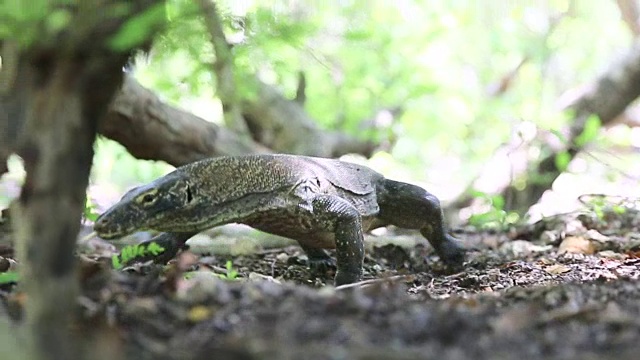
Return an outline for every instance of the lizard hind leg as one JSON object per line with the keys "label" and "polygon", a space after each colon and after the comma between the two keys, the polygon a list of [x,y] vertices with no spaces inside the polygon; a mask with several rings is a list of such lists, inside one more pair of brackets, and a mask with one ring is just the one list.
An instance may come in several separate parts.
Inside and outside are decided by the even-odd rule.
{"label": "lizard hind leg", "polygon": [[432,194],[420,187],[406,183],[385,179],[378,185],[377,196],[380,209],[379,217],[384,221],[402,228],[417,229],[431,244],[443,262],[449,265],[458,266],[462,264],[464,260],[465,250],[459,245],[458,241],[446,232],[443,213],[438,199]]}

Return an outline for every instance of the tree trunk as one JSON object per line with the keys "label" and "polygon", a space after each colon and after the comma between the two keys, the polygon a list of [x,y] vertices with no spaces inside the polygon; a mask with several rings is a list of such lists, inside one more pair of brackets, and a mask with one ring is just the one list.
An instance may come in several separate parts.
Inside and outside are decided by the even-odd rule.
{"label": "tree trunk", "polygon": [[[80,343],[83,334],[72,334],[78,289],[76,275],[76,260],[73,254],[85,201],[85,195],[93,154],[93,146],[98,120],[103,116],[114,93],[121,82],[122,68],[127,63],[128,53],[112,51],[108,42],[127,19],[101,16],[114,11],[117,1],[93,1],[81,6],[65,8],[71,17],[69,24],[54,38],[46,38],[51,34],[42,34],[42,38],[19,53],[17,46],[3,64],[3,72],[16,74],[4,88],[0,105],[13,111],[1,122],[4,128],[21,128],[16,147],[19,155],[23,158],[27,174],[19,199],[12,207],[12,219],[18,246],[18,256],[21,262],[21,286],[27,295],[25,314],[31,342],[30,350],[33,359],[77,359],[82,357]],[[132,17],[147,9],[153,1],[138,1],[131,5],[128,17]]]}

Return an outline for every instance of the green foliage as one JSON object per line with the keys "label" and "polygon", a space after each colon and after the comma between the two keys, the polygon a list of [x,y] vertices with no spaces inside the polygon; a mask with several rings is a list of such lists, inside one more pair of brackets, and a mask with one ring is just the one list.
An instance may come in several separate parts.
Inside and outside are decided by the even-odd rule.
{"label": "green foliage", "polygon": [[619,215],[623,214],[627,212],[627,208],[623,203],[628,200],[624,198],[617,202],[614,201],[610,198],[605,195],[593,195],[588,197],[588,201],[582,201],[586,206],[592,210],[599,220],[605,220],[606,213],[613,213]]}
{"label": "green foliage", "polygon": [[140,244],[130,245],[126,246],[121,250],[120,255],[116,255],[112,256],[112,265],[114,269],[120,269],[124,266],[122,265],[136,259],[146,257],[151,255],[151,256],[155,257],[163,253],[165,249],[155,242],[151,242],[147,244]]}
{"label": "green foliage", "polygon": [[[233,281],[238,280],[238,277],[239,273],[234,269],[233,264],[231,260],[228,260],[225,265],[226,271],[227,272],[223,274],[217,273],[212,273],[212,275],[228,281]],[[195,272],[192,271],[184,273],[184,279],[188,279],[192,278],[195,273]]]}
{"label": "green foliage", "polygon": [[101,215],[97,212],[96,206],[91,200],[89,196],[87,196],[86,199],[84,208],[83,212],[83,216],[88,220],[95,222],[97,218]]}
{"label": "green foliage", "polygon": [[520,216],[515,212],[508,212],[504,210],[504,197],[497,195],[492,196],[481,192],[476,192],[472,195],[477,198],[483,198],[489,203],[490,208],[487,212],[472,215],[469,219],[469,223],[472,225],[482,229],[498,229],[502,230],[513,224],[517,223],[520,219]]}
{"label": "green foliage", "polygon": [[226,270],[226,274],[216,274],[223,279],[228,280],[237,280],[238,274],[237,270],[234,269],[233,264],[231,260],[228,260],[225,265]]}
{"label": "green foliage", "polygon": [[[606,51],[625,44],[630,39],[622,26],[607,26],[610,37],[604,38],[592,25],[594,21],[618,24],[615,5],[598,3],[593,8],[573,7],[571,14],[551,27],[550,19],[568,9],[569,1],[551,0],[547,4],[494,2],[481,5],[470,2],[435,1],[426,6],[418,1],[402,2],[348,2],[330,6],[278,7],[270,3],[247,3],[241,6],[231,1],[218,2],[224,20],[226,34],[233,44],[234,59],[239,79],[258,73],[265,81],[276,83],[290,98],[295,94],[298,70],[304,71],[308,81],[306,111],[323,126],[377,139],[398,138],[393,154],[396,159],[408,165],[432,164],[453,153],[463,159],[465,163],[431,175],[440,178],[456,177],[463,185],[493,152],[510,134],[516,119],[531,121],[543,129],[559,128],[567,121],[558,117],[556,100],[564,91],[594,74],[609,57]],[[207,39],[205,27],[187,1],[168,1],[171,12],[169,29],[159,40],[153,58],[140,66],[145,83],[162,91],[171,101],[193,105],[195,100],[209,97],[216,81],[211,75],[211,64],[215,56]],[[393,123],[372,125],[366,122],[382,107],[403,107],[404,115]],[[486,91],[509,73],[523,59],[527,59],[506,93],[500,97],[491,96]],[[251,90],[241,80],[238,85],[244,96],[250,96]],[[588,58],[582,55],[591,46],[601,51]],[[586,36],[594,40],[590,44],[575,40]],[[185,84],[188,92],[174,84]],[[197,108],[205,101],[198,100]]]}
{"label": "green foliage", "polygon": [[50,31],[58,31],[65,25],[68,19],[63,10],[52,10],[53,2],[45,0],[21,1],[4,1],[0,2],[0,39],[10,38],[15,39],[24,47],[28,46],[39,38],[42,34],[42,29],[44,23]]}
{"label": "green foliage", "polygon": [[592,114],[586,119],[583,131],[580,135],[576,137],[575,142],[578,147],[583,147],[589,142],[596,138],[601,127],[601,121],[597,115]]}
{"label": "green foliage", "polygon": [[54,9],[45,19],[45,27],[47,32],[53,34],[65,29],[71,20],[72,17],[70,12],[66,9]]}
{"label": "green foliage", "polygon": [[127,20],[121,28],[109,41],[109,45],[113,50],[120,51],[128,51],[140,45],[149,39],[150,35],[156,31],[158,27],[164,23],[166,18],[165,11],[165,7],[164,2],[151,6],[151,7],[142,13]]}
{"label": "green foliage", "polygon": [[[221,14],[227,39],[232,46],[240,96],[251,97],[253,90],[246,78],[257,74],[266,82],[275,84],[291,99],[296,92],[298,71],[304,71],[307,81],[305,109],[321,126],[392,144],[387,151],[376,154],[372,163],[383,164],[388,174],[402,174],[405,180],[426,182],[447,191],[449,197],[463,190],[500,146],[511,140],[514,127],[523,122],[531,123],[541,132],[551,131],[566,145],[571,145],[561,131],[574,119],[570,111],[558,111],[558,101],[565,93],[597,75],[611,60],[611,54],[621,52],[631,44],[632,36],[621,20],[615,2],[552,0],[536,2],[461,2],[442,0],[431,1],[375,2],[304,3],[284,7],[272,2],[242,2],[222,0],[216,2]],[[215,55],[197,4],[187,0],[166,1],[167,27],[155,40],[152,53],[136,58],[135,74],[142,83],[158,92],[164,100],[211,121],[221,123],[221,107],[215,96],[216,79],[212,71]],[[110,160],[99,151],[97,156],[104,165],[95,171],[95,178],[109,176],[120,185],[148,181],[151,176],[166,171],[166,167],[137,162],[107,146],[104,151],[115,151]],[[575,140],[575,145],[582,146],[595,139],[600,123],[593,117],[586,120],[584,132]],[[401,107],[403,111],[400,117],[389,120],[372,118],[379,109]],[[494,213],[479,221],[509,222],[513,218],[496,206]],[[521,188],[548,175],[531,174],[528,179],[518,179],[516,187]],[[569,153],[562,153],[555,158],[557,168],[563,170],[569,165]],[[497,90],[504,81],[509,84],[502,92]],[[121,157],[115,167],[113,156]]]}
{"label": "green foliage", "polygon": [[0,272],[0,284],[18,283],[19,279],[19,273],[14,271],[10,271],[6,272]]}
{"label": "green foliage", "polygon": [[96,140],[95,147],[97,152],[94,158],[91,178],[93,183],[99,183],[108,179],[110,185],[115,185],[120,193],[135,184],[147,183],[173,170],[173,167],[163,162],[145,161],[141,161],[135,158],[121,145],[111,140],[100,137]]}
{"label": "green foliage", "polygon": [[571,160],[571,155],[566,151],[562,151],[558,153],[557,153],[554,159],[555,165],[557,169],[562,172],[566,170]]}

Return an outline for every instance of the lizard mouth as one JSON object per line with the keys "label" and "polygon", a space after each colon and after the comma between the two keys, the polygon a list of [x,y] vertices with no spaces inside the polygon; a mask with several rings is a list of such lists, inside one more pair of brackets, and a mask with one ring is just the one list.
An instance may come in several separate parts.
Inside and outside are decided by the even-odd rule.
{"label": "lizard mouth", "polygon": [[99,237],[106,240],[110,240],[118,238],[127,235],[127,232],[123,231],[120,229],[107,229],[101,228],[98,226],[94,226],[94,230]]}
{"label": "lizard mouth", "polygon": [[125,229],[120,226],[114,226],[106,222],[104,218],[98,218],[95,223],[93,227],[94,230],[99,237],[106,240],[110,240],[122,237],[127,235],[132,232]]}
{"label": "lizard mouth", "polygon": [[107,232],[96,231],[96,234],[101,238],[107,240],[112,240],[123,236],[125,236],[118,232],[109,233]]}

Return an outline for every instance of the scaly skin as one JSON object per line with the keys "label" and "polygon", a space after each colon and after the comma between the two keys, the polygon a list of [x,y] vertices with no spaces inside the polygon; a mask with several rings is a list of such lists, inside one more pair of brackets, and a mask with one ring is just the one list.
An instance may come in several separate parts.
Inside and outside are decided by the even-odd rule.
{"label": "scaly skin", "polygon": [[335,160],[291,155],[251,155],[245,156],[213,158],[186,165],[163,177],[126,193],[121,200],[97,219],[94,229],[101,238],[110,239],[121,237],[140,230],[155,230],[165,232],[150,241],[158,241],[168,249],[162,260],[172,257],[191,236],[207,229],[229,223],[242,223],[263,231],[297,240],[309,255],[310,263],[323,263],[331,260],[322,249],[335,247],[337,260],[336,286],[361,280],[364,255],[363,232],[382,226],[391,225],[418,230],[428,239],[444,262],[453,265],[460,265],[464,260],[464,251],[446,231],[438,199],[420,187],[387,179],[367,167]]}

